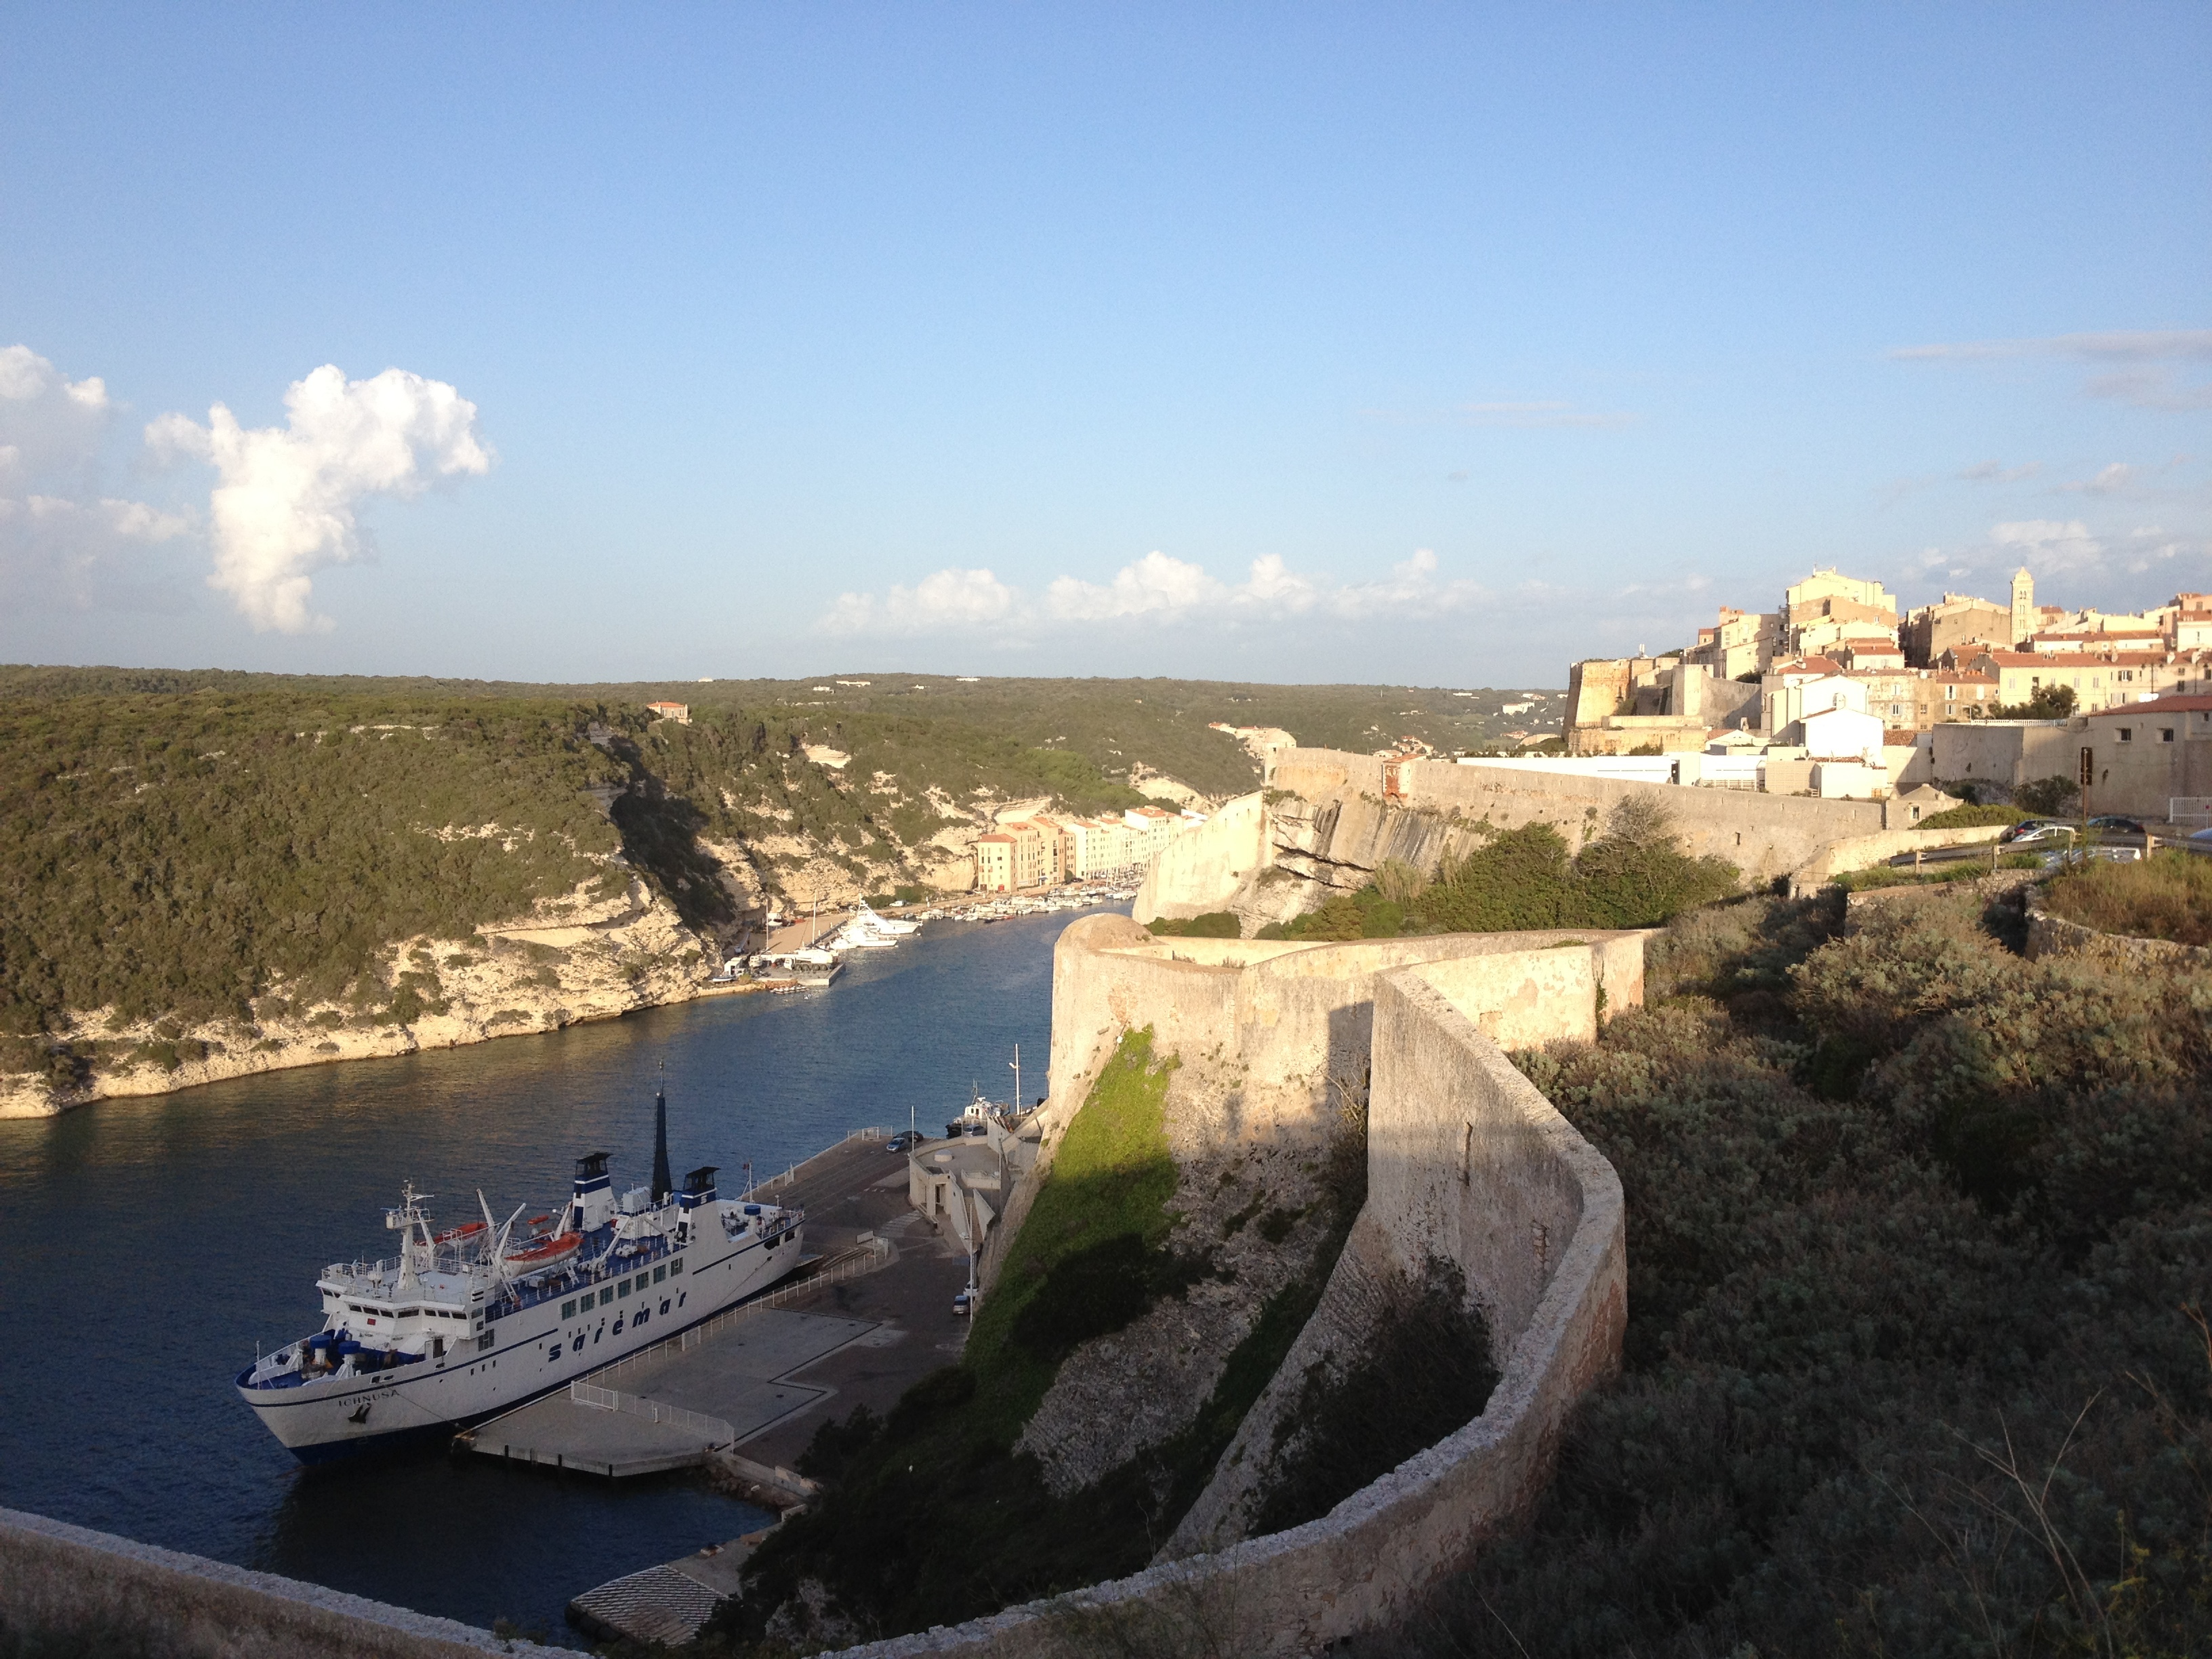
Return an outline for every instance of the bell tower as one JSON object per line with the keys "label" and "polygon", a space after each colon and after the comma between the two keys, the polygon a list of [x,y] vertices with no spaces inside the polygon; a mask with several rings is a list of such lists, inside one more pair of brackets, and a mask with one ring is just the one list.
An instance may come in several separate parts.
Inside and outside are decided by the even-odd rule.
{"label": "bell tower", "polygon": [[2033,578],[2024,566],[2013,575],[2010,586],[2011,626],[2012,642],[2016,647],[2021,645],[2035,632],[2039,614],[2034,602]]}

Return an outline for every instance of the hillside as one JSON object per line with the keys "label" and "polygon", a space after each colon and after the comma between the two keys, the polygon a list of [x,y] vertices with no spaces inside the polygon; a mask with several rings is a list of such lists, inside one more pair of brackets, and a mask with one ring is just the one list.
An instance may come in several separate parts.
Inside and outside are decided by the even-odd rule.
{"label": "hillside", "polygon": [[[105,1093],[153,1091],[303,1059],[350,1057],[550,1027],[686,995],[775,895],[797,902],[966,885],[965,848],[1015,802],[1113,811],[1149,798],[1213,801],[1255,787],[1259,765],[1238,738],[1208,725],[1279,726],[1365,748],[1406,732],[1444,747],[1483,745],[1516,694],[1145,681],[959,680],[927,677],[601,686],[0,666],[0,823],[12,854],[0,877],[0,1111],[29,1111]],[[659,698],[689,702],[690,723],[653,720],[643,704]]]}

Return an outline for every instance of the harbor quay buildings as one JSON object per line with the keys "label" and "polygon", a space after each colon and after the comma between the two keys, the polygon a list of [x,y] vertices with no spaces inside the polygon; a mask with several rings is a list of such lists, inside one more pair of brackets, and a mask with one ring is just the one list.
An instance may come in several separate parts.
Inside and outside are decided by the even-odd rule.
{"label": "harbor quay buildings", "polygon": [[[1958,592],[1906,612],[1882,584],[1821,568],[1786,589],[1773,611],[1722,609],[1691,644],[1665,653],[1580,661],[1571,665],[1564,735],[1569,764],[1662,761],[1670,781],[1843,798],[1883,799],[1939,781],[1972,781],[2006,787],[2075,770],[2086,720],[2172,699],[2212,695],[2212,593],[2177,592],[2166,605],[2132,614],[2039,605],[2031,574],[2017,572],[2002,602]],[[2172,787],[2153,803],[2154,763],[2128,758],[2119,766],[2135,805],[2108,809],[2166,817],[2167,799],[2197,795],[2182,757],[2196,728],[2185,719],[2174,726]],[[2069,719],[2017,718],[2060,690],[2072,695]]]}
{"label": "harbor quay buildings", "polygon": [[1203,814],[1148,805],[1127,809],[1117,817],[1095,817],[1042,813],[1001,822],[974,842],[977,891],[1012,892],[1065,881],[1098,878],[1143,867],[1178,831],[1206,821]]}

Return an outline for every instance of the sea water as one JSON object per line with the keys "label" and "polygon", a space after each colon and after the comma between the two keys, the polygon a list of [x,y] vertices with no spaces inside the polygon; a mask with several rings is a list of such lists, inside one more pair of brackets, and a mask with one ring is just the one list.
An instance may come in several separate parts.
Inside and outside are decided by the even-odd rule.
{"label": "sea water", "polygon": [[1029,1099],[1045,1092],[1052,946],[1069,915],[980,923],[934,922],[894,950],[853,951],[830,990],[709,999],[556,1032],[410,1056],[286,1070],[151,1098],[105,1101],[49,1120],[0,1121],[0,1504],[486,1626],[498,1618],[566,1643],[565,1602],[584,1589],[769,1523],[767,1513],[714,1492],[696,1473],[611,1482],[519,1469],[435,1449],[304,1470],[236,1398],[231,1378],[254,1358],[319,1326],[315,1275],[326,1262],[392,1254],[380,1217],[408,1179],[428,1193],[436,1224],[476,1218],[479,1188],[496,1218],[545,1212],[566,1199],[574,1157],[609,1151],[618,1189],[650,1181],[653,1088],[665,1075],[672,1168],[719,1164],[726,1194],[741,1184],[746,1162],[763,1180],[863,1125],[942,1130],[980,1089],[1006,1100],[1017,1042]]}

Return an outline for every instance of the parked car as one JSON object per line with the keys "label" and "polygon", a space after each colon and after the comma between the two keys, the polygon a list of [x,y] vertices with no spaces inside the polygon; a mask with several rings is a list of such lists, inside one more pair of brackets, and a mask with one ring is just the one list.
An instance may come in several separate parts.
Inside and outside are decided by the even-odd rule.
{"label": "parked car", "polygon": [[2057,821],[2046,818],[2027,817],[2003,828],[1998,838],[2000,844],[2010,843],[2037,830],[2046,827]]}
{"label": "parked car", "polygon": [[2185,840],[2190,843],[2200,846],[2212,846],[2212,826],[2191,833]]}
{"label": "parked car", "polygon": [[2071,823],[2053,821],[2040,821],[2029,825],[2015,826],[2007,843],[2015,847],[2072,842],[2077,836],[2076,828]]}
{"label": "parked car", "polygon": [[886,1152],[896,1154],[901,1154],[912,1151],[922,1144],[927,1138],[917,1131],[908,1131],[894,1135],[886,1144]]}
{"label": "parked car", "polygon": [[956,1316],[964,1316],[971,1314],[981,1307],[981,1291],[964,1289],[957,1293],[954,1302],[953,1310]]}
{"label": "parked car", "polygon": [[2088,820],[2091,829],[2139,836],[2146,833],[2145,826],[2141,821],[2122,815],[2100,815]]}

